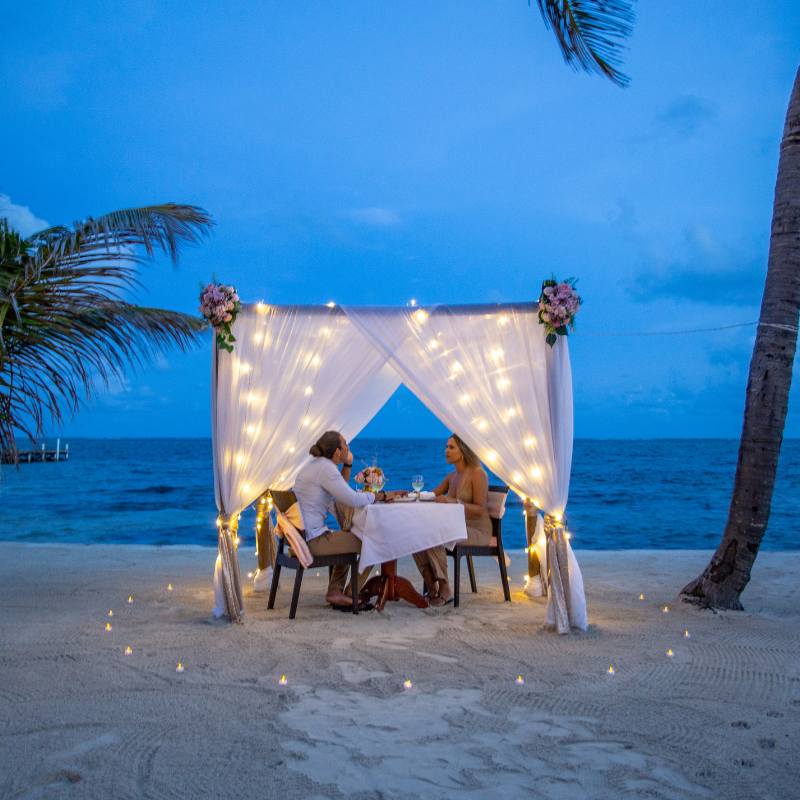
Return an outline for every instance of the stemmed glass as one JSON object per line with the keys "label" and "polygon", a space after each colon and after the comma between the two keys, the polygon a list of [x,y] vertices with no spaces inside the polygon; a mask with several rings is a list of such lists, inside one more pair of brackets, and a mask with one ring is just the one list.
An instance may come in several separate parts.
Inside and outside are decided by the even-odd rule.
{"label": "stemmed glass", "polygon": [[420,493],[424,485],[424,480],[422,475],[414,475],[412,478],[412,485],[413,489],[417,492],[417,502],[420,498]]}

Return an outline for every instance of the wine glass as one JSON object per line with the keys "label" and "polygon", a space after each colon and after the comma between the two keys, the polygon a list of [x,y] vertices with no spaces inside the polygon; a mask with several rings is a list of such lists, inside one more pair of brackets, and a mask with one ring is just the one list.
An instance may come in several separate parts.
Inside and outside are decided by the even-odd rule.
{"label": "wine glass", "polygon": [[417,501],[419,501],[420,492],[424,486],[424,480],[422,475],[414,475],[412,478],[412,485],[413,489],[417,492]]}

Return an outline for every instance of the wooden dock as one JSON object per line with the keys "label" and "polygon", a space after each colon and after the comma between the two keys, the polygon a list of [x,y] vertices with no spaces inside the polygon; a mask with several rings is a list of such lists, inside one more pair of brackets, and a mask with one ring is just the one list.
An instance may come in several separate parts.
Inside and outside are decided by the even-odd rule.
{"label": "wooden dock", "polygon": [[[63,450],[60,444],[60,440],[58,438],[55,449],[47,449],[45,442],[40,448],[18,451],[18,459],[19,463],[39,463],[48,462],[67,461],[69,456],[68,444],[64,445]],[[0,455],[0,463],[13,463],[13,459],[8,454],[4,453]]]}

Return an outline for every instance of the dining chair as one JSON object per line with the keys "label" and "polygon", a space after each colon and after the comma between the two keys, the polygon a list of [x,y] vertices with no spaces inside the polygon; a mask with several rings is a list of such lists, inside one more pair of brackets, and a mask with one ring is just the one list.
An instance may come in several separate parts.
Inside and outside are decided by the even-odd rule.
{"label": "dining chair", "polygon": [[488,509],[493,528],[493,538],[488,545],[473,545],[465,543],[459,543],[446,553],[454,559],[454,606],[458,608],[460,601],[460,562],[462,557],[466,558],[472,593],[476,593],[477,589],[473,561],[473,556],[493,556],[497,558],[499,564],[504,598],[509,603],[511,599],[502,536],[502,518],[504,514],[506,501],[509,489],[508,485],[489,485],[488,490]]}
{"label": "dining chair", "polygon": [[[282,567],[296,570],[293,593],[290,608],[289,619],[295,619],[303,576],[305,569],[290,548],[285,553],[286,539],[280,536],[277,550],[274,570],[268,603],[268,609],[274,608],[280,574]],[[358,573],[358,553],[344,553],[339,554],[320,556],[314,556],[313,560],[308,569],[341,565],[349,565],[351,569],[351,578],[353,601],[353,613],[358,615],[358,581],[356,577]],[[270,490],[270,495],[276,508],[285,514],[296,502],[296,497],[293,491]],[[305,530],[299,530],[300,535],[305,539]]]}

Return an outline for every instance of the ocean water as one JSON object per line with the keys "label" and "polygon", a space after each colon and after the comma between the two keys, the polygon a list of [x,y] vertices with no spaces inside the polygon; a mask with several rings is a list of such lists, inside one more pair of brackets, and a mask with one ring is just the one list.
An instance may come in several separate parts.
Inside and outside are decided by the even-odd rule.
{"label": "ocean water", "polygon": [[[21,465],[18,471],[6,466],[0,486],[0,540],[38,542],[177,544],[215,545],[216,531],[210,439],[70,439],[68,462]],[[725,524],[736,463],[738,440],[576,440],[567,515],[575,549],[703,549],[716,547]],[[388,477],[387,488],[411,488],[411,475],[422,473],[428,490],[436,487],[448,472],[442,439],[357,439],[351,444],[356,460],[371,464],[375,456]],[[800,440],[786,440],[783,445],[769,525],[763,544],[765,550],[800,550]],[[509,548],[525,547],[524,520],[520,499],[511,494],[503,522],[504,541]],[[239,530],[244,543],[254,542],[254,513],[245,511]]]}

